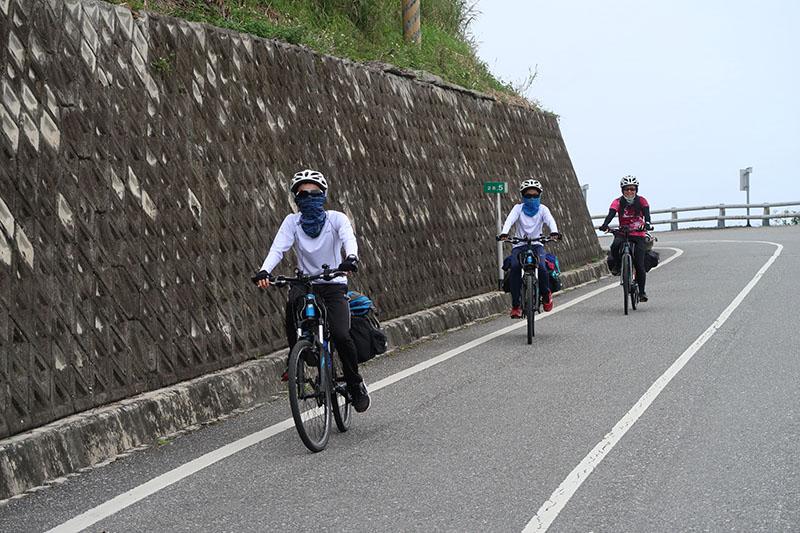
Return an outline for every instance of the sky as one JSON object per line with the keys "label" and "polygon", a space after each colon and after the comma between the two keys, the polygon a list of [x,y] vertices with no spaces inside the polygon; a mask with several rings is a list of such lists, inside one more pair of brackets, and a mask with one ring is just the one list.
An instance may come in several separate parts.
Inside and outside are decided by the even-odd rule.
{"label": "sky", "polygon": [[[649,200],[652,210],[746,202],[746,193],[739,188],[739,169],[751,167],[750,203],[800,201],[800,1],[796,0],[557,0],[475,0],[469,32],[477,45],[478,54],[495,76],[519,86],[533,71],[537,77],[525,95],[559,116],[560,128],[581,186],[586,183],[590,214],[606,214],[612,199],[620,195],[619,180],[625,174],[635,174],[641,182],[640,194]],[[778,209],[800,210],[800,205]]]}

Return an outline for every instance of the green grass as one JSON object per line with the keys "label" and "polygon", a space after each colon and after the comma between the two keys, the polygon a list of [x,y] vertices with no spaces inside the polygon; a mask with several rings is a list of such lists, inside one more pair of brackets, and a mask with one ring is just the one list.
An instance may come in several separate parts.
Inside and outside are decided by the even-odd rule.
{"label": "green grass", "polygon": [[308,47],[316,51],[363,62],[376,60],[415,70],[424,70],[454,84],[491,95],[505,101],[538,108],[538,103],[528,101],[522,96],[535,78],[534,72],[525,83],[515,85],[496,78],[476,55],[476,45],[467,31],[470,23],[478,14],[474,8],[474,0],[420,0],[420,8],[422,43],[405,43],[402,36],[401,0],[206,0],[108,0],[113,3],[130,7],[134,11],[145,10],[268,38]]}

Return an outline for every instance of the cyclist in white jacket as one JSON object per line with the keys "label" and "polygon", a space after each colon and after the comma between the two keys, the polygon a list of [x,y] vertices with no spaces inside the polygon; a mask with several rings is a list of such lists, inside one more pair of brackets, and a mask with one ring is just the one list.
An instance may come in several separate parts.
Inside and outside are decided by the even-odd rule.
{"label": "cyclist in white jacket", "polygon": [[[351,223],[347,216],[342,212],[323,209],[328,188],[327,181],[321,173],[313,170],[305,170],[294,175],[290,188],[300,212],[287,215],[282,223],[256,278],[259,287],[263,289],[269,287],[269,276],[289,249],[294,248],[300,271],[308,276],[323,272],[323,265],[338,266],[339,270],[356,272],[358,268],[358,247]],[[330,281],[318,280],[313,283],[314,292],[323,302],[327,310],[327,319],[331,336],[342,361],[344,375],[353,405],[357,412],[364,412],[370,407],[370,398],[362,378],[358,371],[356,348],[349,332],[350,324],[350,312],[347,297],[347,277],[337,277]],[[295,288],[290,293],[286,308],[286,331],[290,349],[297,341],[294,320],[297,305],[302,305],[301,289]],[[285,371],[282,380],[286,381],[289,377]],[[346,256],[342,261],[342,248]]]}
{"label": "cyclist in white jacket", "polygon": [[[551,232],[550,236],[556,240],[560,238],[555,221],[549,209],[545,206],[540,204],[540,197],[543,190],[541,183],[533,179],[526,179],[521,184],[519,189],[523,202],[514,206],[506,219],[501,231],[500,240],[506,240],[513,225],[516,237],[539,238],[543,231],[543,225],[547,225]],[[522,318],[520,300],[522,277],[522,269],[518,256],[525,245],[521,244],[514,247],[511,252],[510,287],[512,299],[512,309],[509,316],[513,319]],[[546,267],[544,246],[540,243],[534,243],[538,255],[539,275],[539,284],[542,297],[543,308],[547,313],[553,309],[553,302],[549,282],[549,274]]]}

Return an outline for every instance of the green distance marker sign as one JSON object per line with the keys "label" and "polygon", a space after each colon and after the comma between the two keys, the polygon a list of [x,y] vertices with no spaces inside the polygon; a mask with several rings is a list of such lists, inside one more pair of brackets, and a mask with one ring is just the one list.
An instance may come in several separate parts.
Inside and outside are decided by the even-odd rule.
{"label": "green distance marker sign", "polygon": [[483,182],[483,193],[493,193],[497,194],[502,193],[507,193],[508,189],[507,182]]}

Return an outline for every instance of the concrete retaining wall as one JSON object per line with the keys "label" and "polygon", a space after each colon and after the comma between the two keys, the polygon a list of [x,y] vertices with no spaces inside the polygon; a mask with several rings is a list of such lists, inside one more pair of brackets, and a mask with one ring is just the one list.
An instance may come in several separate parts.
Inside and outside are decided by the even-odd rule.
{"label": "concrete retaining wall", "polygon": [[[284,368],[287,350],[283,349],[262,359],[242,363],[234,367],[67,417],[33,430],[0,441],[0,500],[22,494],[59,481],[67,476],[100,466],[113,459],[156,444],[160,439],[174,436],[251,408],[277,394],[285,394],[285,384],[278,379]],[[508,311],[510,296],[501,292],[491,292],[393,319],[381,324],[388,336],[389,351],[477,320]],[[604,261],[564,273],[562,277],[565,287],[572,287],[608,275]],[[520,343],[525,341],[521,332]]]}
{"label": "concrete retaining wall", "polygon": [[[345,211],[353,220],[361,248],[362,268],[352,286],[372,296],[388,319],[491,291],[495,285],[494,198],[482,194],[482,181],[517,181],[530,175],[545,183],[544,203],[551,207],[567,240],[558,250],[563,268],[580,265],[601,254],[556,118],[550,115],[496,102],[488,97],[384,65],[361,65],[275,42],[87,0],[7,0],[0,3],[0,287],[0,439],[76,413],[233,366],[284,347],[281,316],[284,296],[279,290],[258,294],[248,277],[260,265],[281,219],[291,210],[285,186],[292,172],[309,166],[325,173],[331,182],[330,207]],[[503,199],[508,210],[514,194]]]}

